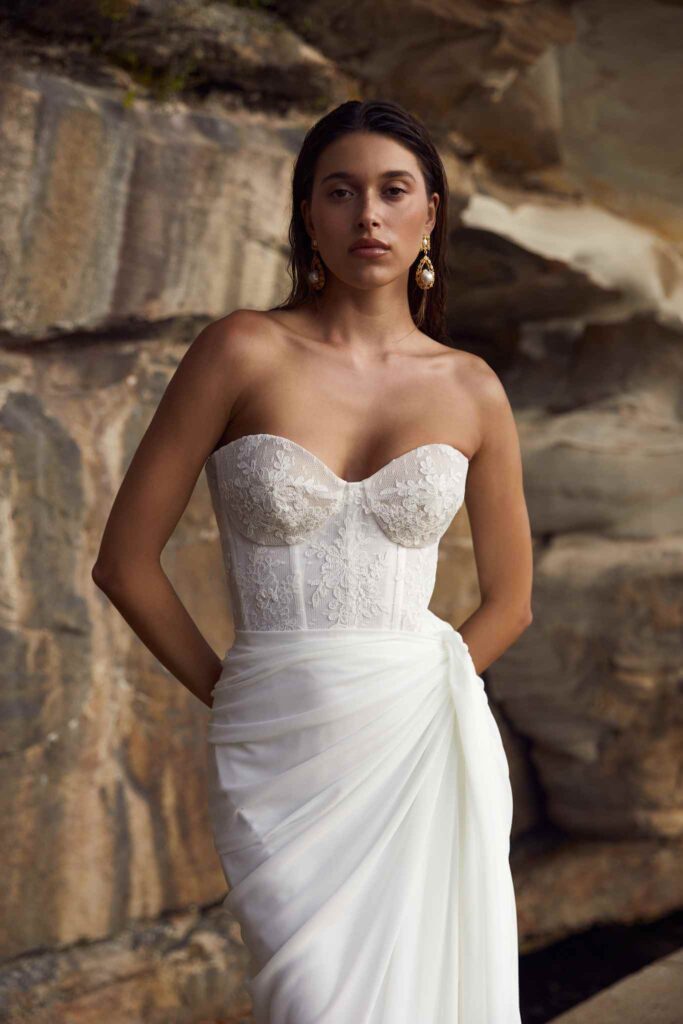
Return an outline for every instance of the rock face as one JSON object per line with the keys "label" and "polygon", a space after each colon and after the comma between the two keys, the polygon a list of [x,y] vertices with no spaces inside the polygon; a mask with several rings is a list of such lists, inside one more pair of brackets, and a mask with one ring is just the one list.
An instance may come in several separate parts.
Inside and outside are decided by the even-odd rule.
{"label": "rock face", "polygon": [[[681,905],[683,721],[681,637],[683,633],[683,196],[679,139],[683,5],[560,0],[381,4],[286,4],[286,14],[205,0],[29,3],[0,4],[0,438],[3,643],[0,737],[4,759],[0,856],[6,866],[0,1008],[11,1021],[142,1021],[244,1020],[249,1007],[239,986],[245,961],[238,933],[215,908],[226,890],[209,837],[204,804],[204,710],[149,653],[89,578],[102,528],[123,473],[181,355],[204,324],[236,307],[271,307],[285,296],[291,165],[305,132],[318,115],[348,97],[397,98],[424,119],[436,136],[451,185],[450,328],[456,344],[484,354],[501,375],[517,416],[535,550],[534,624],[484,675],[510,759],[515,796],[513,857],[522,948],[534,948],[595,922],[655,917]],[[164,554],[164,568],[211,644],[221,655],[231,640],[218,543],[203,478]],[[480,600],[465,515],[445,537],[433,610],[458,625]]]}
{"label": "rock face", "polygon": [[552,1018],[551,1024],[636,1024],[645,1019],[656,1020],[658,1024],[677,1024],[680,1018],[680,996],[683,989],[683,954],[679,949],[660,958],[600,992],[580,1005]]}
{"label": "rock face", "polygon": [[66,80],[51,73],[20,70],[4,85],[2,106],[3,134],[15,164],[3,172],[3,280],[0,286],[1,327],[16,337],[38,340],[68,332],[90,332],[173,317],[220,315],[251,297],[254,305],[265,305],[282,291],[285,257],[280,229],[286,221],[288,184],[294,141],[303,122],[242,112],[229,117],[189,108],[158,110],[153,101],[140,101],[127,111],[113,92]]}
{"label": "rock face", "polygon": [[99,1021],[105,1019],[139,1021],[149,1024],[166,1024],[170,1021],[210,1021],[222,1024],[248,1024],[250,1000],[241,982],[248,961],[236,922],[216,909],[167,914],[161,920],[132,927],[108,940],[57,951],[41,951],[11,963],[3,971],[3,1001],[10,1014],[3,1019],[34,1024],[71,1024],[74,1020]]}
{"label": "rock face", "polygon": [[[140,643],[88,577],[101,520],[113,490],[185,346],[170,339],[143,338],[118,345],[75,345],[70,353],[47,344],[38,360],[16,352],[4,353],[5,402],[0,413],[6,514],[2,516],[2,544],[12,560],[3,577],[2,751],[8,770],[2,790],[4,821],[14,823],[0,837],[3,863],[11,867],[0,940],[5,955],[113,935],[132,921],[152,918],[169,909],[215,900],[223,890],[217,872],[196,870],[199,863],[213,868],[213,853],[203,814],[202,706],[181,688]],[[214,606],[204,587],[211,581],[213,560],[200,530],[184,544],[185,525],[164,553],[174,577],[184,576],[199,618]],[[186,556],[188,567],[174,565]]]}
{"label": "rock face", "polygon": [[546,798],[548,819],[571,833],[611,837],[683,837],[683,805],[677,779],[680,772],[683,711],[681,700],[681,641],[683,622],[683,437],[680,424],[683,351],[678,334],[641,316],[621,325],[592,325],[569,347],[562,381],[553,395],[555,411],[538,407],[532,370],[520,358],[508,385],[512,400],[519,389],[519,424],[524,456],[525,488],[536,535],[534,625],[489,670],[491,686],[514,726],[532,741],[531,752]]}

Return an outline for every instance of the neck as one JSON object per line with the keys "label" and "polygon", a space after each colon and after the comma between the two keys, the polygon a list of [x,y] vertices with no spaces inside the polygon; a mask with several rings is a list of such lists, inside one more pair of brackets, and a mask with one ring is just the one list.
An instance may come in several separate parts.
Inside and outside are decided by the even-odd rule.
{"label": "neck", "polygon": [[332,282],[328,282],[332,287],[313,301],[308,308],[312,322],[317,325],[321,339],[336,347],[369,352],[391,348],[392,344],[417,329],[410,311],[405,286],[399,297],[396,290],[376,289],[371,292],[345,291],[341,295]]}

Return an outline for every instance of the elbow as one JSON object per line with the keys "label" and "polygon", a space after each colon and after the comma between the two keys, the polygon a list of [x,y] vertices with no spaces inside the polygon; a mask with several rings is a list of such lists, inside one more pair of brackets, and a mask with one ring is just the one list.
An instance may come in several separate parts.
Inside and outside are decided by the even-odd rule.
{"label": "elbow", "polygon": [[96,561],[91,570],[91,577],[96,586],[104,593],[109,595],[121,585],[122,573],[119,567],[102,562]]}
{"label": "elbow", "polygon": [[528,629],[533,620],[533,614],[530,606],[526,606],[522,611],[519,618],[519,636]]}
{"label": "elbow", "polygon": [[162,571],[160,559],[153,557],[144,558],[137,555],[133,562],[129,559],[124,562],[120,560],[108,561],[98,558],[91,569],[91,577],[96,586],[108,596],[128,590],[139,580],[148,577],[158,571]]}
{"label": "elbow", "polygon": [[92,567],[91,572],[91,578],[97,587],[104,592],[106,592],[107,588],[111,583],[112,573],[103,564],[98,561],[96,561]]}

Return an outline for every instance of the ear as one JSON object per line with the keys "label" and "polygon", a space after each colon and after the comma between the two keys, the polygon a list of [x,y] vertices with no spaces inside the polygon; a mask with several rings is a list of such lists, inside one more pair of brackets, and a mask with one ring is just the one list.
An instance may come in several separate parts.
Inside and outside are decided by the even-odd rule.
{"label": "ear", "polygon": [[430,234],[436,223],[436,213],[440,200],[440,195],[435,191],[432,195],[428,205],[428,219],[425,225],[425,231]]}
{"label": "ear", "polygon": [[302,199],[300,206],[300,210],[305,226],[310,238],[315,237],[315,232],[310,216],[310,205],[307,199]]}

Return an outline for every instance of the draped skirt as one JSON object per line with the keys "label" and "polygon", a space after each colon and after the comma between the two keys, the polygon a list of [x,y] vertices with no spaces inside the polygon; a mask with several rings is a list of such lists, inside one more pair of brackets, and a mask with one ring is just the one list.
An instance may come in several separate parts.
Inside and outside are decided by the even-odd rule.
{"label": "draped skirt", "polygon": [[464,639],[451,625],[428,612],[423,632],[338,628],[300,631],[237,631],[214,689],[208,731],[208,809],[214,840],[229,889],[223,905],[237,919],[251,962],[246,984],[258,1024],[519,1024],[517,911],[509,861],[512,797],[508,764],[498,727]]}

